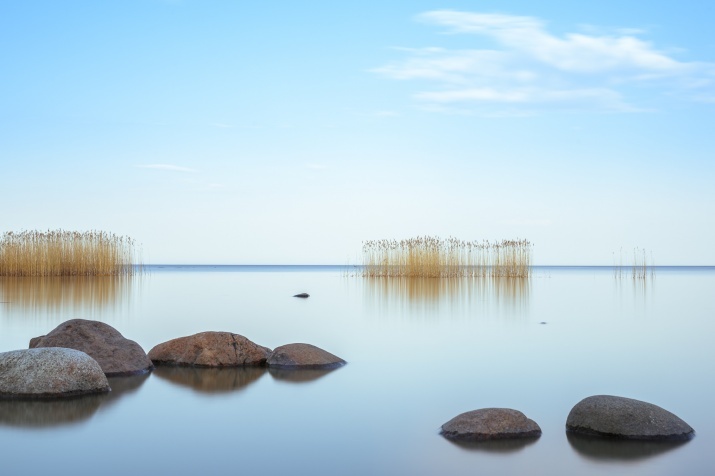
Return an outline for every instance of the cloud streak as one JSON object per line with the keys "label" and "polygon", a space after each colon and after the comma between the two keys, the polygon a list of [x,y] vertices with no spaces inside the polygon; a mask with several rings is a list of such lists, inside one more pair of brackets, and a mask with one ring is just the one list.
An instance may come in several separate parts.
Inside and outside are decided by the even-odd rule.
{"label": "cloud streak", "polygon": [[138,165],[135,167],[139,168],[159,170],[176,172],[191,173],[196,173],[197,170],[181,166],[174,165],[170,164],[148,164],[144,165]]}
{"label": "cloud streak", "polygon": [[615,112],[635,112],[649,109],[635,104],[632,97],[643,94],[636,89],[645,84],[678,93],[687,93],[691,99],[705,102],[704,97],[712,97],[715,77],[715,65],[707,63],[682,62],[657,49],[653,45],[634,36],[638,32],[624,29],[615,35],[570,33],[560,37],[549,32],[542,20],[533,17],[440,10],[423,13],[417,16],[417,21],[446,28],[446,33],[475,35],[490,40],[495,47],[489,49],[399,48],[407,57],[402,60],[377,68],[373,72],[395,80],[417,80],[434,87],[414,94],[414,100],[428,108],[443,111],[445,106],[477,109],[486,112],[494,112],[501,106],[529,107],[533,109],[582,109]]}

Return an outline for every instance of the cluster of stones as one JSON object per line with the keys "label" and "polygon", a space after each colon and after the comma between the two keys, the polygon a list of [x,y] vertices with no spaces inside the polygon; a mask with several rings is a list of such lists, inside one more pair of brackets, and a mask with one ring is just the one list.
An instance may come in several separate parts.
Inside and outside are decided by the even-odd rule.
{"label": "cluster of stones", "polygon": [[[114,328],[101,322],[75,319],[61,324],[47,335],[31,339],[29,349],[0,353],[0,398],[30,399],[67,397],[110,391],[107,377],[133,375],[149,372],[156,366],[184,366],[213,368],[232,367],[265,367],[283,372],[298,369],[330,370],[346,365],[344,360],[311,344],[297,343],[281,346],[273,350],[259,345],[240,335],[227,332],[205,332],[164,342],[152,348],[147,355],[137,343],[125,338]],[[694,429],[675,415],[654,404],[616,396],[598,395],[586,398],[573,407],[567,418],[566,429],[569,433],[607,438],[645,440],[688,440],[694,436]],[[538,438],[542,432],[538,424],[517,410],[505,408],[485,408],[461,414],[442,425],[442,436],[453,440],[476,441],[525,438],[530,439]]]}
{"label": "cluster of stones", "polygon": [[[575,405],[567,417],[566,430],[572,434],[606,438],[630,440],[682,441],[691,439],[694,435],[694,429],[677,416],[658,406],[645,402],[622,397],[605,395],[596,395],[584,399]],[[541,434],[540,426],[517,410],[502,408],[486,408],[463,413],[442,425],[441,434],[447,438],[455,440],[472,441],[525,438],[538,438]]]}
{"label": "cluster of stones", "polygon": [[46,335],[31,339],[29,349],[0,353],[0,398],[24,399],[69,397],[111,391],[107,377],[135,375],[150,372],[158,365],[188,366],[216,368],[225,367],[266,366],[278,369],[334,369],[346,364],[343,359],[310,344],[297,343],[285,345],[272,350],[254,343],[241,335],[225,332],[205,332],[168,341],[154,347],[147,355],[137,343],[122,336],[116,329],[102,322],[79,319],[75,319],[63,323]]}

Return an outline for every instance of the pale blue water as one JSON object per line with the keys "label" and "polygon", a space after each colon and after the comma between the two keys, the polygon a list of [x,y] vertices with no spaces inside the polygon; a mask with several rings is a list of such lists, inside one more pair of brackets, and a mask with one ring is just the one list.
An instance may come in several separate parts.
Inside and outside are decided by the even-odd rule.
{"label": "pale blue water", "polygon": [[[236,332],[270,348],[292,342],[311,342],[349,361],[348,366],[323,374],[281,374],[252,370],[205,371],[188,369],[161,370],[148,376],[112,380],[112,394],[54,403],[0,402],[0,473],[5,474],[147,474],[281,473],[347,475],[437,474],[638,475],[708,474],[715,472],[714,351],[711,341],[715,327],[715,268],[658,268],[655,277],[644,280],[617,279],[610,268],[538,268],[530,281],[369,281],[341,267],[153,267],[140,279],[74,281],[0,280],[0,351],[26,348],[30,338],[46,333],[65,320],[78,317],[105,321],[148,350],[162,341],[207,330]],[[682,445],[618,444],[570,440],[563,429],[567,414],[580,399],[596,394],[613,394],[648,401],[676,413],[696,429],[696,438]],[[543,437],[525,446],[483,445],[464,449],[438,435],[440,425],[463,411],[486,407],[518,408],[542,427]],[[312,295],[304,300],[291,297],[301,291]]]}

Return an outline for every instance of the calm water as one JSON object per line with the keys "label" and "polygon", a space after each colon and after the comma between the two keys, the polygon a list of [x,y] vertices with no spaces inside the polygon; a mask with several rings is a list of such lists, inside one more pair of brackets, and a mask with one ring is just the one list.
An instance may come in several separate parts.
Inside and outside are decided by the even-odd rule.
{"label": "calm water", "polygon": [[[0,467],[2,474],[44,474],[52,472],[79,474],[180,474],[259,471],[263,474],[432,475],[444,474],[643,475],[712,474],[715,469],[715,390],[713,333],[715,329],[715,268],[658,268],[655,277],[644,280],[617,279],[609,268],[538,268],[530,281],[383,281],[352,277],[340,267],[152,267],[147,275],[135,280],[0,280],[0,351],[26,348],[30,339],[73,317],[103,320],[148,350],[162,341],[207,330],[236,332],[268,348],[292,342],[310,342],[346,359],[350,364],[332,372],[279,373],[256,369],[160,369],[149,375],[111,380],[111,394],[59,402],[0,402]],[[697,437],[683,445],[592,441],[568,438],[564,430],[566,415],[580,399],[595,394],[613,394],[652,402],[677,414],[695,428]],[[543,436],[531,444],[458,446],[438,435],[440,425],[463,411],[486,407],[508,407],[520,410],[541,425]],[[291,297],[300,291],[312,294],[306,301]]]}

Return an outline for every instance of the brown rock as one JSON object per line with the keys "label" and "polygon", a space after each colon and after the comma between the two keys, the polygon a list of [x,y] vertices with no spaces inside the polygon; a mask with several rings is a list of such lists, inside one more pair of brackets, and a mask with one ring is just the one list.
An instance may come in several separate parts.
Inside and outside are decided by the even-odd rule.
{"label": "brown rock", "polygon": [[256,344],[241,335],[225,332],[204,332],[189,336],[177,338],[160,344],[151,349],[148,356],[155,364],[210,367],[237,366],[258,366],[265,365],[270,349]]}
{"label": "brown rock", "polygon": [[459,440],[484,440],[518,438],[533,438],[541,435],[541,429],[533,420],[529,419],[522,413],[516,410],[503,408],[486,408],[463,413],[442,425],[441,434],[447,438]]}
{"label": "brown rock", "polygon": [[66,348],[39,348],[0,353],[0,398],[47,398],[68,397],[87,394],[106,392],[110,390],[107,378],[98,363],[84,352]]}
{"label": "brown rock", "polygon": [[310,344],[298,343],[294,343],[278,347],[269,356],[267,362],[268,366],[272,368],[285,369],[330,369],[337,368],[346,364],[344,360],[324,350]]}
{"label": "brown rock", "polygon": [[74,319],[62,323],[47,335],[34,338],[30,340],[30,348],[60,347],[74,349],[84,352],[97,361],[107,376],[124,376],[144,373],[153,369],[153,364],[141,347],[134,341],[124,338],[120,332],[107,324],[96,321],[80,319]]}

